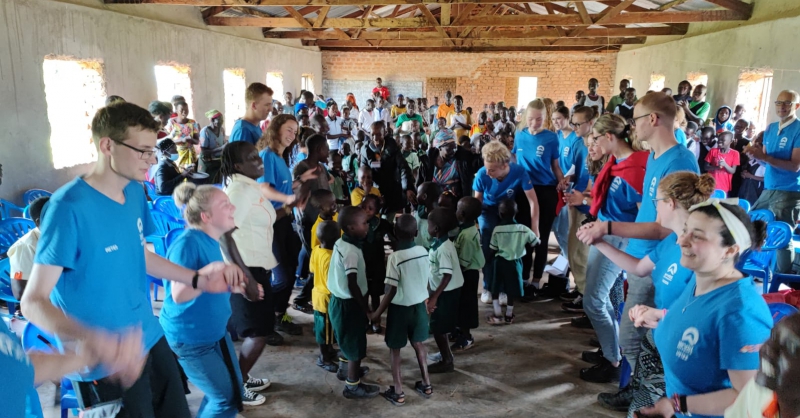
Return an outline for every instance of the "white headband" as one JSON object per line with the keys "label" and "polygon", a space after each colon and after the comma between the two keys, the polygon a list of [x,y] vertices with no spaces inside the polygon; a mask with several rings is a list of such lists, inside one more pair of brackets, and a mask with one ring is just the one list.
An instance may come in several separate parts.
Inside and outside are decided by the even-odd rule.
{"label": "white headband", "polygon": [[735,242],[739,247],[739,254],[750,248],[751,244],[750,234],[745,226],[736,215],[720,204],[723,203],[738,206],[739,198],[720,199],[716,198],[710,198],[707,201],[691,206],[689,210],[691,212],[701,207],[710,206],[716,208],[721,217],[723,222],[733,237]]}

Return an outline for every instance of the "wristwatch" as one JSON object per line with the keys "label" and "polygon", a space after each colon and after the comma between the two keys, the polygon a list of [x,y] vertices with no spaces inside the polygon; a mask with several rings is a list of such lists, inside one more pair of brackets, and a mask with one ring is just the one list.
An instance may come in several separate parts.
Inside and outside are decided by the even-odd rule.
{"label": "wristwatch", "polygon": [[589,203],[587,199],[585,197],[582,201],[582,205],[588,205]]}

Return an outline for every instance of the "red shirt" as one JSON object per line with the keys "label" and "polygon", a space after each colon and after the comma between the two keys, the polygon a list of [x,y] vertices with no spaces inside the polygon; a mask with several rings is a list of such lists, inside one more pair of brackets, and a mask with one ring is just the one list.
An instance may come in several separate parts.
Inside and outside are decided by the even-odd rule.
{"label": "red shirt", "polygon": [[719,160],[724,160],[729,166],[734,167],[740,165],[740,155],[738,151],[731,149],[726,153],[722,153],[719,148],[712,148],[708,153],[705,160],[707,162],[713,167],[708,173],[715,179],[716,185],[716,189],[722,190],[729,193],[731,189],[731,180],[733,175],[719,165]]}
{"label": "red shirt", "polygon": [[372,89],[373,97],[376,92],[379,92],[381,96],[384,100],[388,100],[390,94],[388,88],[384,86],[380,86],[382,87],[376,87]]}

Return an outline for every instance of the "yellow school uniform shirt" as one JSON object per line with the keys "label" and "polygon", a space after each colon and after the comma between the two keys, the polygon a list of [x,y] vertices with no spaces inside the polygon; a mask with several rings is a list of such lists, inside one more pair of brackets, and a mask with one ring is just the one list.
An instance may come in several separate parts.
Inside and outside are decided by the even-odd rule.
{"label": "yellow school uniform shirt", "polygon": [[[352,206],[359,206],[363,200],[366,193],[363,188],[359,187],[355,187],[351,193],[351,202]],[[374,187],[370,190],[370,194],[380,197],[381,195],[380,191]]]}
{"label": "yellow school uniform shirt", "polygon": [[[315,222],[312,227],[311,232],[311,248],[313,249],[321,244],[316,234],[317,228],[319,224],[326,221],[319,216]],[[332,220],[338,222],[338,213],[335,213]]]}
{"label": "yellow school uniform shirt", "polygon": [[314,274],[314,286],[312,290],[312,305],[315,311],[322,313],[327,313],[330,300],[330,292],[327,285],[328,275],[332,254],[332,250],[317,246],[313,247],[309,263],[309,271]]}

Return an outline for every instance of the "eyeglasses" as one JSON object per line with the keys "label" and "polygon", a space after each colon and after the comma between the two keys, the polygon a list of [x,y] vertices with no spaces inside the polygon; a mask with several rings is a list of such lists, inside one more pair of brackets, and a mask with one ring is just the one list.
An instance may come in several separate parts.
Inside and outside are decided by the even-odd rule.
{"label": "eyeglasses", "polygon": [[578,123],[570,121],[572,122],[570,122],[574,127],[579,128],[580,128],[581,125],[588,124],[589,122]]}
{"label": "eyeglasses", "polygon": [[632,118],[629,121],[631,126],[635,127],[636,125],[636,120],[642,118],[655,114],[658,118],[658,114],[653,112],[647,114]]}
{"label": "eyeglasses", "polygon": [[155,149],[149,150],[142,150],[134,147],[127,144],[122,141],[114,140],[116,139],[110,139],[114,142],[135,151],[140,153],[139,158],[141,160],[148,160],[153,157],[156,151]]}
{"label": "eyeglasses", "polygon": [[664,201],[670,199],[666,197],[662,198],[653,198],[652,200],[655,205],[658,201]]}
{"label": "eyeglasses", "polygon": [[593,144],[597,144],[598,138],[602,137],[604,135],[600,134],[602,135],[590,136],[589,138]]}
{"label": "eyeglasses", "polygon": [[796,103],[792,101],[775,101],[774,104],[779,107],[786,106],[791,106]]}

